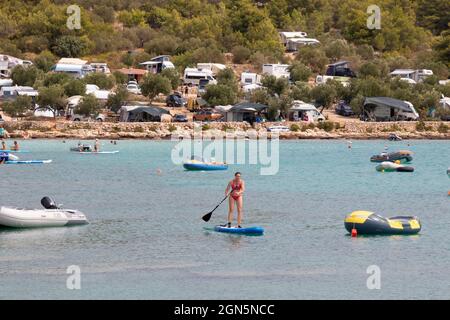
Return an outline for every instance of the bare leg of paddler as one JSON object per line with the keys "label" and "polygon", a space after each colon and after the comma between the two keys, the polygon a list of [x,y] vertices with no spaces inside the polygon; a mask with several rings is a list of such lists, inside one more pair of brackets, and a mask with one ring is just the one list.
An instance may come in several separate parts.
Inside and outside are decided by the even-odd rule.
{"label": "bare leg of paddler", "polygon": [[235,201],[230,195],[229,199],[229,203],[228,220],[228,227],[230,227],[233,220],[234,203]]}
{"label": "bare leg of paddler", "polygon": [[237,201],[236,199],[237,205],[237,211],[238,213],[237,218],[237,222],[239,228],[241,226],[242,216],[243,202],[243,198],[241,195]]}

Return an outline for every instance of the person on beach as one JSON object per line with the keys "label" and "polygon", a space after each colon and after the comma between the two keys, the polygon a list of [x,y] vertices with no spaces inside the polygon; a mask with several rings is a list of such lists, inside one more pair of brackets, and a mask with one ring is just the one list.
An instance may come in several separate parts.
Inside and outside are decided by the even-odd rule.
{"label": "person on beach", "polygon": [[94,150],[94,152],[99,152],[100,150],[100,144],[98,139],[95,139]]}
{"label": "person on beach", "polygon": [[237,228],[241,228],[242,215],[243,199],[243,194],[245,190],[245,182],[241,178],[241,173],[236,171],[234,179],[229,182],[225,191],[225,196],[231,191],[229,199],[229,203],[228,220],[227,227],[230,228],[233,220],[233,213],[235,204],[236,204],[238,216],[237,214]]}

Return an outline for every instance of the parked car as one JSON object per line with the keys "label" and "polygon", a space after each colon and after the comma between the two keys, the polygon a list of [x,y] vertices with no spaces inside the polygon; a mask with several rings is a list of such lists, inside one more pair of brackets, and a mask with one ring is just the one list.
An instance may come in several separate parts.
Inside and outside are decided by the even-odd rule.
{"label": "parked car", "polygon": [[202,109],[193,115],[193,120],[196,121],[216,121],[220,120],[223,116],[222,114],[214,112],[213,110],[209,109]]}
{"label": "parked car", "polygon": [[94,116],[89,117],[84,115],[75,114],[71,116],[72,121],[90,121],[93,119],[98,122],[104,122],[106,118],[106,116],[102,114],[98,114],[98,115],[94,117]]}
{"label": "parked car", "polygon": [[442,121],[450,121],[450,115],[442,115],[441,118]]}
{"label": "parked car", "polygon": [[188,122],[188,120],[186,116],[187,115],[181,114],[176,114],[172,119],[173,122]]}
{"label": "parked car", "polygon": [[355,115],[354,111],[353,110],[349,104],[342,100],[337,104],[337,105],[335,109],[336,114],[338,114],[344,116],[351,116]]}
{"label": "parked car", "polygon": [[142,94],[141,93],[141,90],[137,84],[133,83],[129,83],[127,86],[127,90],[131,93],[138,95]]}
{"label": "parked car", "polygon": [[184,98],[179,94],[172,94],[168,96],[167,95],[166,102],[167,107],[185,107],[187,104],[187,100]]}
{"label": "parked car", "polygon": [[275,125],[268,128],[267,129],[268,132],[280,133],[281,132],[289,132],[290,130],[287,126],[279,125]]}
{"label": "parked car", "polygon": [[0,115],[0,123],[4,122],[4,118],[3,120],[2,115]]}

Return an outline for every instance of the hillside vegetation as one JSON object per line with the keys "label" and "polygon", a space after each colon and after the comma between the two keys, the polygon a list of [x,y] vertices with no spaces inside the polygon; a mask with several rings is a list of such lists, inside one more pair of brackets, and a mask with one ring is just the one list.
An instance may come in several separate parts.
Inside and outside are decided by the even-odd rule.
{"label": "hillside vegetation", "polygon": [[[230,56],[234,64],[246,64],[259,72],[263,62],[288,62],[292,64],[291,74],[296,84],[289,87],[287,83],[270,83],[273,79],[265,80],[269,90],[255,93],[251,100],[270,104],[273,110],[282,110],[290,99],[316,100],[326,106],[337,98],[347,99],[357,109],[365,95],[387,95],[411,101],[422,111],[435,104],[441,93],[450,96],[449,86],[439,86],[436,81],[448,78],[450,63],[450,2],[443,0],[380,0],[376,3],[381,9],[381,30],[367,28],[367,8],[374,2],[370,0],[288,0],[261,1],[239,0],[58,0],[54,1],[44,0],[0,0],[0,53],[33,60],[38,70],[30,80],[29,72],[21,83],[38,81],[40,87],[55,83],[58,79],[46,79],[42,76],[59,57],[86,57],[92,62],[108,62],[111,68],[134,66],[156,55],[169,54],[179,71],[198,62],[224,63]],[[351,86],[346,88],[332,82],[313,90],[304,85],[312,75],[324,72],[327,64],[345,58],[358,73],[358,79],[352,81]],[[321,42],[320,46],[303,48],[295,55],[287,55],[278,35],[279,31],[304,31]],[[413,89],[408,84],[390,80],[388,74],[396,68],[432,69],[435,75]],[[66,25],[68,17],[67,8],[75,3],[81,7],[81,29],[70,30]]]}

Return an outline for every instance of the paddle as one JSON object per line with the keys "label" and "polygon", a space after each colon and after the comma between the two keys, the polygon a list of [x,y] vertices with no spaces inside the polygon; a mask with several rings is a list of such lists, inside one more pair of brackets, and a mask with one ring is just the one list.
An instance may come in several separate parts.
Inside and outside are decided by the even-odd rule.
{"label": "paddle", "polygon": [[226,195],[224,199],[211,211],[203,216],[202,219],[206,222],[208,222],[209,221],[211,217],[213,212],[226,200],[231,193],[230,191],[230,193]]}

